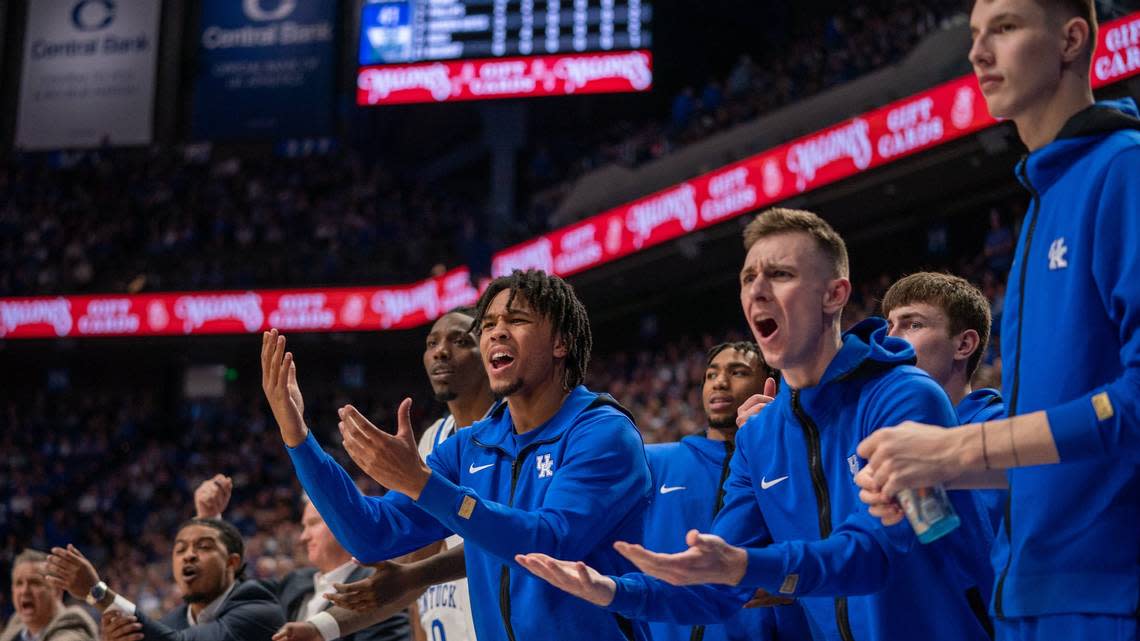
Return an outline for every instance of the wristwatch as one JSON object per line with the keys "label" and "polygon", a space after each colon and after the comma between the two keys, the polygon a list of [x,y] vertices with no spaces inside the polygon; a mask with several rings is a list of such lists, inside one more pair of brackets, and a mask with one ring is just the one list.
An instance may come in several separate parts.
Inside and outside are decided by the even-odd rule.
{"label": "wristwatch", "polygon": [[98,581],[91,589],[85,600],[89,605],[96,606],[104,599],[108,591],[108,587],[106,583],[102,581]]}

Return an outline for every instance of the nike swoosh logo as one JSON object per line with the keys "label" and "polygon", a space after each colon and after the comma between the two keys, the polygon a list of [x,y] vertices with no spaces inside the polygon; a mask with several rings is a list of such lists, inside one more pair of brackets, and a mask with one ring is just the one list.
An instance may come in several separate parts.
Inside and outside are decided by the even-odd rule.
{"label": "nike swoosh logo", "polygon": [[784,477],[777,478],[770,481],[765,480],[762,476],[761,487],[764,491],[780,483],[788,478],[788,476],[782,476]]}
{"label": "nike swoosh logo", "polygon": [[494,466],[495,463],[488,464],[476,467],[472,462],[469,468],[469,473],[473,474],[486,469]]}
{"label": "nike swoosh logo", "polygon": [[688,489],[684,486],[679,486],[669,487],[663,484],[660,489],[660,494],[666,494],[678,491]]}

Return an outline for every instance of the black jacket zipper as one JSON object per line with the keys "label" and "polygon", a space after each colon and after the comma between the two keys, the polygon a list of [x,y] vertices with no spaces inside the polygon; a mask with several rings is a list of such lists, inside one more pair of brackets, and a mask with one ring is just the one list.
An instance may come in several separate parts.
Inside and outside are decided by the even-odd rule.
{"label": "black jacket zipper", "polygon": [[[507,636],[510,641],[517,641],[511,621],[510,584],[509,566],[503,564],[500,575],[500,608]],[[549,444],[558,440],[560,437],[541,441],[536,441],[521,450],[516,458],[512,460],[511,469],[511,480],[508,507],[513,507],[514,495],[517,485],[518,478],[522,463],[531,451],[543,445]]]}
{"label": "black jacket zipper", "polygon": [[[503,564],[500,575],[500,609],[507,637],[511,641],[516,641],[511,620],[510,581],[509,567]],[[511,482],[508,506],[513,507],[513,501],[521,463],[522,452],[520,456],[512,461],[511,470]]]}
{"label": "black jacket zipper", "polygon": [[[734,445],[732,441],[726,441],[725,444],[726,449],[725,456],[722,466],[721,474],[712,515],[714,519],[719,513],[723,506],[725,492],[724,489],[724,484],[730,472],[730,463],[734,449]],[[690,641],[703,641],[705,629],[704,625],[693,626],[690,637]]]}
{"label": "black jacket zipper", "polygon": [[[831,531],[830,499],[822,464],[820,437],[818,427],[803,409],[799,399],[799,390],[793,389],[791,393],[792,409],[802,428],[808,451],[808,462],[817,503],[819,526],[821,539],[829,537]],[[846,597],[836,597],[835,601],[836,623],[842,641],[854,641],[849,620]]]}
{"label": "black jacket zipper", "polygon": [[[1023,183],[1030,193],[1033,204],[1026,234],[1026,241],[1020,259],[1017,314],[1018,324],[1015,341],[1016,362],[1010,364],[1014,369],[1007,415],[1012,416],[1017,415],[1017,405],[1019,393],[1020,371],[1020,362],[1022,350],[1022,328],[1024,324],[1024,310],[1025,290],[1030,251],[1033,238],[1040,213],[1040,196],[1029,179],[1027,171],[1027,161],[1023,161],[1020,172]],[[1012,482],[1010,482],[1006,497],[1004,515],[1009,555],[997,583],[994,603],[995,613],[998,618],[1004,618],[1003,607],[1003,588],[1013,558],[1011,509],[1012,495]]]}

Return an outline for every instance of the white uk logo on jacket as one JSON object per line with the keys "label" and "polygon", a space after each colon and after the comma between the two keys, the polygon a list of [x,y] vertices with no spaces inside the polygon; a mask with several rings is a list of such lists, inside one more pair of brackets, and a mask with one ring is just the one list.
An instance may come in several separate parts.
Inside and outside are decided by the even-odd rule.
{"label": "white uk logo on jacket", "polygon": [[538,478],[553,477],[553,462],[550,454],[541,454],[536,457],[536,463],[538,471]]}
{"label": "white uk logo on jacket", "polygon": [[1048,254],[1049,266],[1049,270],[1057,270],[1067,268],[1068,264],[1065,255],[1069,250],[1065,243],[1065,239],[1062,237],[1054,240],[1050,246]]}

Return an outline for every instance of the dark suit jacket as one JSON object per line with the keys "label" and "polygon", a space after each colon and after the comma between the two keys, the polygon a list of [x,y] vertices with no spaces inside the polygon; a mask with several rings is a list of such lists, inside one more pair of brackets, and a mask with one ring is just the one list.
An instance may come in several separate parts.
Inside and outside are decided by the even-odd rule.
{"label": "dark suit jacket", "polygon": [[140,612],[136,612],[145,641],[270,641],[272,636],[285,622],[284,613],[274,594],[255,581],[243,581],[238,583],[219,610],[216,618],[212,621],[190,627],[186,617],[187,605],[180,606],[158,621],[151,620]]}
{"label": "dark suit jacket", "polygon": [[[300,620],[304,606],[314,594],[313,577],[316,572],[316,568],[302,568],[289,573],[280,582],[262,581],[264,585],[275,593],[290,622]],[[357,633],[341,637],[345,641],[410,641],[411,635],[407,614],[401,612],[389,618]],[[371,574],[372,569],[358,566],[348,577],[346,583],[360,580]]]}

